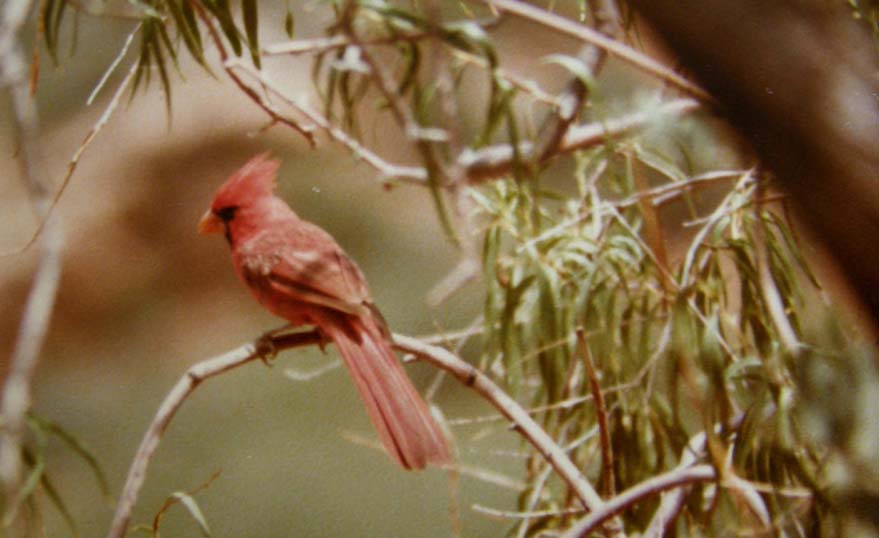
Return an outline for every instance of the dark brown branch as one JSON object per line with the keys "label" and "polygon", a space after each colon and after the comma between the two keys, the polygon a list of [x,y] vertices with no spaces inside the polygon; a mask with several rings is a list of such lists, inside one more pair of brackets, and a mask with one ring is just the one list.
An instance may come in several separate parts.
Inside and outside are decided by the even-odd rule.
{"label": "dark brown branch", "polygon": [[602,458],[603,493],[607,496],[615,495],[614,466],[614,459],[606,408],[603,395],[593,360],[582,328],[577,328],[577,336],[578,348],[585,367],[596,411]]}
{"label": "dark brown branch", "polygon": [[313,148],[315,144],[314,135],[314,127],[310,125],[304,125],[283,115],[270,103],[264,99],[252,88],[245,84],[229,64],[229,55],[218,32],[200,0],[188,0],[207,29],[210,37],[216,47],[225,71],[242,92],[246,95],[266,113],[274,122],[286,125],[299,133]]}

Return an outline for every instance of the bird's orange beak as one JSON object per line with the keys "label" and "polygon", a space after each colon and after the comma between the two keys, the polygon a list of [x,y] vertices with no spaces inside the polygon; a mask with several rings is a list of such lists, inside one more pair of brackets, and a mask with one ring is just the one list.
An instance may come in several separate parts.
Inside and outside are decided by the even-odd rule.
{"label": "bird's orange beak", "polygon": [[209,209],[201,218],[198,224],[198,231],[200,234],[223,233],[225,232],[225,226],[222,220]]}

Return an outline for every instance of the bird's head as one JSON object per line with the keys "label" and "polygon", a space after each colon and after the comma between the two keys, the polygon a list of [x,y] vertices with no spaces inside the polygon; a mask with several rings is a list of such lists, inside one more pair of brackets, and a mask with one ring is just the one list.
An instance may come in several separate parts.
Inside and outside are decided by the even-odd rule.
{"label": "bird's head", "polygon": [[203,234],[214,233],[220,233],[229,234],[229,225],[239,211],[255,205],[261,201],[273,197],[280,161],[271,157],[268,151],[252,158],[241,168],[232,175],[217,191],[210,207],[202,217],[198,225],[198,231]]}

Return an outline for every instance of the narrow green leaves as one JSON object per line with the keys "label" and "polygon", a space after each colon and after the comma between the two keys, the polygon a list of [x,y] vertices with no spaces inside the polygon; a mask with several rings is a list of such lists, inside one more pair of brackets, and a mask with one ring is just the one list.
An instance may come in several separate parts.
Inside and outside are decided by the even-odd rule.
{"label": "narrow green leaves", "polygon": [[242,11],[247,41],[253,63],[258,69],[261,65],[260,60],[260,52],[258,34],[258,0],[242,0]]}

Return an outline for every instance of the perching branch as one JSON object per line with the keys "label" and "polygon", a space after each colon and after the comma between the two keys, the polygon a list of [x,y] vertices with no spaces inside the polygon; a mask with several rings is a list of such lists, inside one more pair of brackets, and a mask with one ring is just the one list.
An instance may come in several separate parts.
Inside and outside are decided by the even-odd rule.
{"label": "perching branch", "polygon": [[[320,343],[323,337],[316,331],[267,336],[255,343],[249,343],[216,357],[198,363],[190,367],[168,394],[150,424],[133,460],[114,515],[108,538],[123,538],[127,528],[150,463],[165,431],[176,413],[190,395],[203,381],[268,355],[287,349]],[[415,355],[429,363],[450,373],[466,386],[475,390],[515,424],[526,440],[532,444],[570,487],[585,508],[593,511],[602,507],[603,502],[595,490],[568,457],[564,450],[533,420],[525,410],[482,372],[443,348],[427,344],[415,338],[394,334],[394,345],[398,350]]]}
{"label": "perching branch", "polygon": [[531,417],[524,409],[481,371],[443,348],[426,344],[415,338],[394,334],[395,346],[401,351],[410,353],[422,358],[431,364],[447,371],[466,386],[473,389],[487,400],[515,425],[528,442],[533,445],[571,488],[584,507],[590,510],[595,510],[602,506],[603,502],[595,490],[564,452]]}
{"label": "perching branch", "polygon": [[198,363],[190,367],[168,394],[156,414],[146,432],[132,463],[116,509],[109,533],[107,538],[123,538],[147,472],[149,465],[165,431],[176,413],[191,393],[205,380],[266,356],[272,352],[319,343],[323,340],[318,332],[310,332],[286,334],[272,337],[269,345],[260,346],[256,343],[249,343],[216,357]]}

